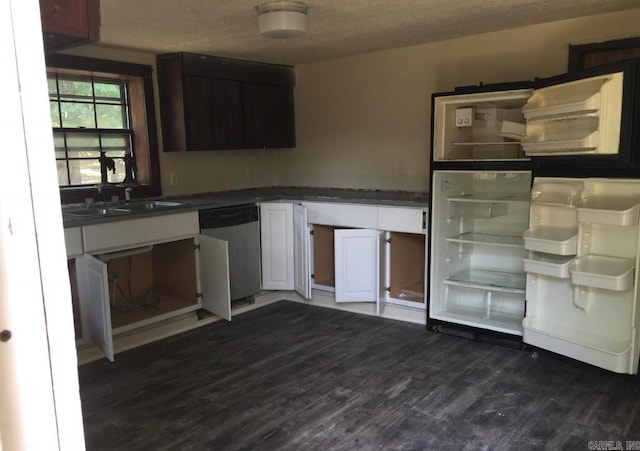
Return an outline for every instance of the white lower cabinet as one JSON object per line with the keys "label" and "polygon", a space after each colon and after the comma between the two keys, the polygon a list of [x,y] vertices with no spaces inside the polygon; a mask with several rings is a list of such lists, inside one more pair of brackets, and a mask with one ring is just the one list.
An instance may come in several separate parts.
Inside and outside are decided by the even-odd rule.
{"label": "white lower cabinet", "polygon": [[[425,211],[419,208],[360,206],[351,206],[343,204],[326,203],[263,203],[261,207],[262,257],[263,288],[270,290],[294,290],[306,299],[312,299],[311,289],[333,292],[336,306],[344,306],[362,303],[375,303],[375,314],[381,315],[387,303],[415,309],[426,309],[425,292],[426,268]],[[379,223],[399,229],[390,231],[376,228]],[[353,212],[355,207],[362,216],[354,220]],[[368,225],[370,228],[361,228],[357,225]],[[350,226],[350,220],[357,224]]]}
{"label": "white lower cabinet", "polygon": [[[198,228],[197,215],[189,219],[181,215],[169,215],[145,219],[142,223],[125,221],[103,225],[112,231],[122,227],[122,232],[143,225],[155,231],[174,228],[173,217],[178,216],[178,222],[188,226],[174,229],[174,239],[165,234],[159,242],[147,240],[143,246],[131,246],[127,234],[123,234],[125,244],[120,248],[114,234],[108,239],[108,252],[87,251],[75,260],[77,275],[80,311],[87,312],[83,332],[87,329],[91,343],[100,349],[109,360],[114,360],[114,344],[120,336],[130,337],[144,330],[145,342],[153,341],[154,328],[164,327],[171,322],[183,317],[195,321],[198,309],[204,309],[226,320],[231,320],[231,307],[229,285],[228,247],[226,241],[193,233]],[[98,238],[99,230],[95,229],[91,233]],[[99,248],[99,240],[95,240],[94,247]]]}

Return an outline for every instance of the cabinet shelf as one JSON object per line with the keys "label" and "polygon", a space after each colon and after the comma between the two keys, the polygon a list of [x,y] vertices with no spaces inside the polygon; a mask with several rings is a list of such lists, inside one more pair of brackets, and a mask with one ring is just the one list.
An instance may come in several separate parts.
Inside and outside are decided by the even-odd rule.
{"label": "cabinet shelf", "polygon": [[572,228],[549,226],[538,226],[528,229],[524,234],[525,249],[535,251],[551,254],[562,255],[575,255],[577,247],[577,228]]}
{"label": "cabinet shelf", "polygon": [[597,255],[585,255],[585,256],[577,258],[571,263],[570,269],[572,284],[581,285],[610,290],[623,291],[632,288],[635,264],[635,260],[605,256]]}
{"label": "cabinet shelf", "polygon": [[453,243],[474,244],[482,244],[498,246],[517,247],[523,247],[524,241],[521,236],[515,236],[491,234],[467,232],[457,236],[448,238],[446,240]]}
{"label": "cabinet shelf", "polygon": [[487,270],[479,269],[470,269],[458,273],[446,276],[442,283],[449,285],[453,285],[497,291],[513,293],[524,293],[525,289],[525,274],[519,273],[511,273]]}

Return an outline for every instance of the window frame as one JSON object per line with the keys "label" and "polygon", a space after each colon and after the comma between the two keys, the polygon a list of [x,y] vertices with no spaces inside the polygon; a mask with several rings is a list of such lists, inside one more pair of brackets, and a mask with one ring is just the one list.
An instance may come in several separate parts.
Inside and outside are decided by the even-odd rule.
{"label": "window frame", "polygon": [[[129,97],[134,153],[137,170],[137,184],[130,185],[132,189],[132,196],[137,198],[161,196],[160,169],[152,74],[152,67],[147,65],[61,54],[46,55],[47,71],[54,72],[76,73],[83,76],[87,75],[99,78],[117,78],[127,80],[129,87]],[[111,200],[111,196],[123,197],[124,186],[113,184],[108,186],[102,186],[100,192],[96,186],[60,186],[60,196],[63,204],[83,202],[85,198],[92,198],[97,201]]]}

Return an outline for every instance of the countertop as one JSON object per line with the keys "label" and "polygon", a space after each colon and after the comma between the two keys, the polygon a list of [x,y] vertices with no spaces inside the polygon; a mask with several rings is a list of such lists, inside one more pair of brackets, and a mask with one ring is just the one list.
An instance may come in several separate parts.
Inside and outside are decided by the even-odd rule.
{"label": "countertop", "polygon": [[[429,207],[429,193],[425,192],[356,189],[300,187],[263,187],[228,191],[203,193],[147,199],[133,199],[130,204],[136,204],[156,200],[181,203],[177,206],[129,212],[119,212],[115,214],[83,216],[71,215],[70,211],[83,208],[83,205],[66,205],[62,207],[64,228],[68,228],[92,224],[124,220],[138,217],[159,215],[213,208],[219,208],[237,205],[273,201],[281,201],[285,200],[315,202],[333,202],[420,207]],[[123,201],[116,204],[94,204],[94,206],[109,206],[113,207],[126,206]]]}

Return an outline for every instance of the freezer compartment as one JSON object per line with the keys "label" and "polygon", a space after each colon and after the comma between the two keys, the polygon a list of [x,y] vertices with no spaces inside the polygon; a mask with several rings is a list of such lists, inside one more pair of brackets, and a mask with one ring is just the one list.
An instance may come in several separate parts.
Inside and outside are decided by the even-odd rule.
{"label": "freezer compartment", "polygon": [[598,255],[586,255],[575,259],[570,266],[571,280],[574,284],[619,291],[628,290],[633,287],[635,260]]}
{"label": "freezer compartment", "polygon": [[111,323],[115,332],[122,331],[122,328],[135,323],[139,326],[141,322],[159,320],[178,310],[195,310],[198,306],[194,243],[194,239],[187,239],[102,255],[100,259],[107,264],[109,291],[109,301],[111,313]]}
{"label": "freezer compartment", "polygon": [[524,268],[526,272],[540,274],[558,278],[570,278],[570,264],[574,259],[574,255],[557,255],[545,253],[529,251],[524,258]]}
{"label": "freezer compartment", "polygon": [[526,130],[521,110],[532,90],[524,89],[496,92],[453,95],[439,95],[434,97],[434,117],[433,150],[434,161],[467,160],[510,160],[523,159],[524,155],[520,141]]}

